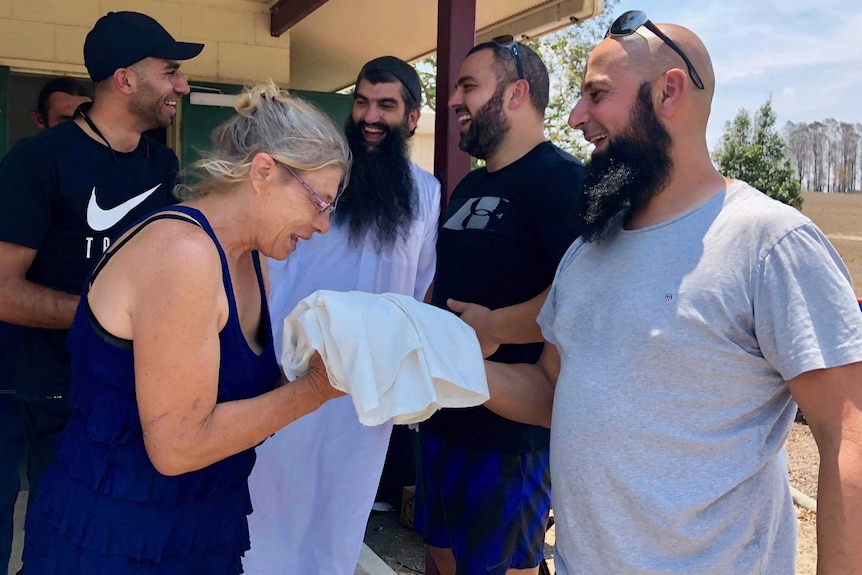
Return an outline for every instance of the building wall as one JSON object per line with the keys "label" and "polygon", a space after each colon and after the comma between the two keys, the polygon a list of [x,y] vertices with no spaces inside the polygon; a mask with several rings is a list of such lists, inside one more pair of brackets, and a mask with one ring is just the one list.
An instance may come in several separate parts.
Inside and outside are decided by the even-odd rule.
{"label": "building wall", "polygon": [[198,57],[183,64],[183,71],[193,80],[243,84],[261,81],[271,78],[281,85],[288,85],[290,78],[290,33],[274,38],[269,35],[269,11],[267,3],[248,0],[0,0],[0,65],[9,66],[13,71],[86,76],[83,60],[83,45],[86,35],[99,17],[110,11],[133,10],[148,14],[156,19],[178,40],[204,43],[206,47]]}
{"label": "building wall", "polygon": [[410,155],[412,160],[421,167],[429,172],[433,173],[434,169],[434,136],[435,112],[428,110],[422,110],[417,128],[413,136],[410,140]]}

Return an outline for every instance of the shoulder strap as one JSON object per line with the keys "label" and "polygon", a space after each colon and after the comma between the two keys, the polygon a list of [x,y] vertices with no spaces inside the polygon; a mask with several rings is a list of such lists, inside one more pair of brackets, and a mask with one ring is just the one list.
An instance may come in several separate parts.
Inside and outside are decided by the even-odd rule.
{"label": "shoulder strap", "polygon": [[202,227],[201,224],[189,216],[172,213],[157,213],[142,222],[138,227],[133,230],[124,238],[119,242],[110,248],[102,257],[91,273],[88,282],[88,288],[91,287],[96,277],[117,251],[148,225],[153,222],[165,219],[172,219],[179,220]]}

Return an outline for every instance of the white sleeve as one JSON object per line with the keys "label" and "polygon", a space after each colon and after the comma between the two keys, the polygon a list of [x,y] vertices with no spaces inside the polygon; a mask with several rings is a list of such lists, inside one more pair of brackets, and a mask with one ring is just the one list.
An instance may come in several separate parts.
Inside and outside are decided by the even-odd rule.
{"label": "white sleeve", "polygon": [[420,218],[424,219],[421,229],[424,235],[417,265],[417,275],[413,295],[416,300],[423,301],[426,293],[434,277],[436,269],[436,247],[438,224],[440,212],[441,194],[441,187],[438,180],[426,172],[422,172],[420,177],[414,170],[414,175],[419,193]]}

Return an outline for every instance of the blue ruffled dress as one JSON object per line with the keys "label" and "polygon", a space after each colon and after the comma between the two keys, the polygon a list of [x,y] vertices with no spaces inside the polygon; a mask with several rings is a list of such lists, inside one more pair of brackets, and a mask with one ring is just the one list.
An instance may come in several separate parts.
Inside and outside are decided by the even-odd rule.
{"label": "blue ruffled dress", "polygon": [[[242,573],[241,556],[250,546],[246,515],[252,511],[247,483],[256,455],[251,448],[200,470],[177,476],[164,476],[155,469],[146,454],[136,401],[132,342],[113,337],[100,327],[83,296],[67,341],[73,357],[71,392],[72,416],[57,445],[57,457],[42,482],[38,496],[27,515],[24,563],[27,575],[119,575],[132,574],[173,575]],[[212,237],[221,258],[223,279],[229,304],[229,319],[219,335],[221,354],[218,389],[218,402],[250,398],[272,390],[281,374],[275,357],[258,253],[253,255],[261,296],[261,341],[265,341],[263,353],[257,356],[248,345],[241,330],[225,255],[205,217],[197,210],[175,205],[170,211],[181,211],[193,219]],[[180,216],[160,213],[160,218]]]}

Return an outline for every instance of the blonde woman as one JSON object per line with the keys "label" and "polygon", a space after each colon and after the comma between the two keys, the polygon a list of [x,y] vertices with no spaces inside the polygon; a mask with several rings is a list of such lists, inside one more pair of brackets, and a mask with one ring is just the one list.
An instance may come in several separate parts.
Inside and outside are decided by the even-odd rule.
{"label": "blonde woman", "polygon": [[242,572],[241,556],[249,547],[246,515],[251,512],[246,480],[255,461],[254,447],[279,429],[339,394],[329,384],[322,362],[317,361],[307,375],[285,386],[273,350],[261,255],[284,260],[299,242],[328,231],[330,215],[349,169],[350,154],[339,129],[317,109],[269,84],[247,90],[236,105],[238,115],[214,132],[212,156],[197,163],[204,176],[198,185],[177,192],[183,203],[151,215],[120,237],[93,271],[86,286],[68,341],[73,357],[71,400],[74,413],[58,444],[58,454],[29,513],[24,559],[27,574],[234,574]]}

